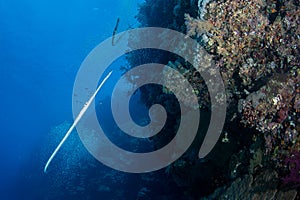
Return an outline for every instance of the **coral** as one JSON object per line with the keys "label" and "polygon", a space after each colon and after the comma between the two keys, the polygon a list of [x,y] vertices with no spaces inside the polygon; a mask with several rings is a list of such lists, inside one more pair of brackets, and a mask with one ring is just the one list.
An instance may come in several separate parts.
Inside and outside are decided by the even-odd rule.
{"label": "coral", "polygon": [[274,22],[270,21],[271,10],[269,13],[265,11],[269,5],[263,0],[256,0],[252,1],[244,0],[235,0],[231,1],[212,1],[206,5],[207,13],[204,20],[200,19],[192,19],[189,15],[185,15],[188,36],[201,36],[208,51],[218,56],[218,63],[225,82],[229,87],[233,87],[237,81],[234,75],[236,74],[240,77],[243,87],[247,89],[252,89],[260,79],[274,72],[277,72],[283,69],[292,68],[299,65],[299,23],[300,25],[299,15],[300,9],[290,1],[287,1],[285,8],[282,4],[282,12],[286,13],[283,18],[278,14]]}
{"label": "coral", "polygon": [[266,15],[260,12],[263,6],[263,2],[259,0],[254,1],[240,0],[234,0],[236,1],[214,2],[207,4],[207,8],[206,23],[198,19],[191,19],[187,14],[186,17],[187,31],[188,35],[195,35],[196,32],[199,35],[206,32],[205,37],[207,37],[206,42],[206,47],[209,52],[219,55],[221,71],[227,84],[233,84],[230,79],[233,77],[234,73],[239,73],[240,76],[244,76],[243,80],[245,85],[251,84],[251,80],[260,78],[261,75],[266,73],[265,65],[264,61],[253,58],[253,52],[258,53],[260,56],[265,54],[265,50],[261,48],[264,38],[265,29],[269,22]]}
{"label": "coral", "polygon": [[176,73],[163,71],[164,76],[165,78],[163,79],[164,85],[168,85],[170,87],[168,88],[163,88],[164,93],[169,94],[171,94],[171,91],[181,95],[177,98],[185,99],[186,106],[190,106],[190,103],[195,102],[199,102],[199,107],[202,108],[207,108],[210,106],[208,105],[209,99],[209,94],[202,78],[199,72],[194,70],[193,69],[188,67],[189,66],[187,63],[181,64],[180,60],[176,60],[175,62],[170,62],[169,61],[168,66],[180,72],[180,74],[184,76],[186,78],[183,80],[188,80],[193,88],[193,92],[197,97],[197,99],[192,99],[193,97],[192,96],[188,96],[187,93],[186,88],[179,87],[184,85],[177,82],[176,81],[177,78],[181,78],[174,74]]}
{"label": "coral", "polygon": [[254,158],[250,160],[249,172],[252,174],[254,173],[254,169],[258,166],[261,166],[262,161],[263,153],[261,149],[259,149],[254,153],[253,157]]}
{"label": "coral", "polygon": [[300,77],[299,64],[300,58],[299,54],[300,14],[299,4],[292,0],[282,1],[258,0],[251,1],[247,0],[226,0],[224,1],[212,1],[205,5],[206,13],[202,18],[192,18],[186,13],[185,17],[188,36],[195,36],[203,43],[206,50],[213,55],[227,88],[228,105],[234,116],[234,112],[238,111],[241,124],[252,129],[253,136],[264,138],[265,145],[264,154],[269,155],[279,169],[284,165],[284,161],[293,151],[300,152],[299,118],[300,96],[299,87]]}
{"label": "coral", "polygon": [[[218,162],[223,168],[217,166],[213,169],[222,171],[223,175],[209,177],[212,188],[231,179],[238,178],[230,187],[218,190],[224,192],[223,198],[233,197],[232,199],[245,197],[260,198],[275,199],[290,196],[289,200],[295,198],[295,191],[281,192],[276,189],[277,183],[268,188],[268,184],[263,186],[266,190],[258,192],[245,187],[241,188],[246,185],[256,190],[260,188],[254,175],[268,167],[277,171],[273,173],[266,172],[259,178],[260,182],[269,181],[271,177],[284,176],[290,172],[286,160],[292,157],[292,152],[300,152],[300,66],[299,42],[300,34],[300,15],[299,2],[292,0],[218,0],[214,1],[198,0],[187,1],[179,0],[175,1],[165,0],[146,0],[142,6],[138,18],[143,26],[156,26],[169,28],[186,33],[199,42],[199,46],[203,46],[205,50],[211,57],[209,61],[214,61],[217,68],[210,69],[203,65],[201,70],[215,71],[219,70],[225,83],[228,108],[227,117],[224,129],[225,137],[224,141],[230,138],[229,142],[216,145],[215,152],[208,162],[201,161],[201,163],[187,162],[183,165],[172,164],[167,171],[180,187],[191,186],[195,181],[197,176],[202,182],[207,179],[208,175],[199,175],[205,167],[212,168],[212,162]],[[182,59],[166,56],[161,53],[152,57],[170,67],[177,70],[189,81],[193,88],[201,108],[210,108],[210,98],[218,98],[222,100],[222,96],[210,97],[201,75]],[[171,110],[172,114],[178,114],[172,106],[169,89],[177,89],[172,87],[168,89],[163,87],[163,94],[152,88],[144,88],[145,92],[143,100],[147,104],[161,100]],[[230,147],[232,155],[222,161],[218,160],[219,154],[223,155],[224,151],[219,150],[221,145]],[[204,55],[197,46],[195,50],[194,62],[201,62],[200,57]],[[232,156],[232,165],[229,173],[225,176],[225,163],[229,161]],[[166,80],[170,86],[174,85],[174,74],[165,74],[169,76]],[[184,88],[180,88],[182,96],[187,99],[192,98],[185,94]],[[258,147],[248,149],[260,140]],[[241,178],[241,174],[250,173],[246,178]],[[174,41],[166,39],[166,42],[174,44]],[[158,10],[157,14],[153,16],[154,10]],[[140,62],[134,59],[135,64]],[[236,143],[236,149],[232,148]],[[188,176],[193,178],[188,180]],[[199,193],[198,188],[195,193]],[[259,166],[259,170],[255,169]]]}
{"label": "coral", "polygon": [[295,199],[297,194],[297,190],[291,190],[283,192],[276,189],[278,186],[278,174],[273,171],[264,171],[255,177],[251,175],[247,175],[244,177],[236,179],[230,186],[217,189],[213,194],[208,197],[202,199],[261,199]]}
{"label": "coral", "polygon": [[187,29],[184,24],[184,13],[187,12],[191,13],[193,16],[197,14],[197,11],[192,8],[198,4],[195,0],[188,1],[184,0],[145,0],[145,2],[141,4],[137,18],[140,23],[144,26],[151,27],[151,26],[156,27],[161,27],[174,29],[183,32]]}
{"label": "coral", "polygon": [[202,34],[208,31],[213,29],[213,24],[208,21],[199,19],[193,19],[189,14],[185,14],[185,18],[186,22],[185,23],[187,27],[187,37],[191,35],[197,35],[198,37]]}
{"label": "coral", "polygon": [[283,74],[277,74],[263,87],[258,91],[249,95],[245,100],[241,99],[239,104],[242,109],[242,118],[241,122],[247,126],[256,128],[265,139],[265,153],[270,154],[273,160],[280,166],[282,166],[284,158],[288,155],[290,151],[299,151],[300,149],[299,141],[300,137],[299,130],[299,111],[295,109],[295,105],[298,105],[299,88],[297,86],[300,80],[300,75],[294,75],[292,73],[287,75]]}
{"label": "coral", "polygon": [[285,185],[289,185],[296,188],[300,186],[300,152],[295,152],[290,156],[285,159],[285,164],[287,167],[289,172],[282,180]]}

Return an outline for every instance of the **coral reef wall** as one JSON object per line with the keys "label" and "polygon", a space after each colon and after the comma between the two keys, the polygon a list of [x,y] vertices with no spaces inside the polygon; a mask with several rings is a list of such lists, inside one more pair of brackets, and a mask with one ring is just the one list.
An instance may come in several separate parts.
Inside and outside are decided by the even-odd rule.
{"label": "coral reef wall", "polygon": [[[267,176],[270,171],[276,174],[278,182],[269,187],[265,186],[266,192],[275,191],[269,198],[271,199],[285,194],[279,190],[299,188],[300,184],[299,170],[300,140],[300,44],[300,2],[296,0],[215,0],[208,1],[184,0],[146,0],[141,6],[137,18],[142,26],[155,26],[173,29],[184,33],[198,41],[211,56],[221,74],[226,87],[228,113],[222,136],[216,147],[205,160],[199,161],[195,158],[196,144],[179,160],[167,168],[166,172],[172,176],[179,186],[185,188],[187,196],[194,198],[203,197],[218,187],[229,187],[226,192],[230,192],[230,185],[242,180],[251,185],[253,181]],[[210,110],[210,98],[204,82],[199,74],[187,63],[183,60],[169,55],[156,56],[157,61],[163,60],[165,64],[181,72],[191,83],[198,98],[201,110]],[[144,96],[143,100],[146,104],[157,99],[168,99],[169,91],[162,88],[162,92],[158,94],[150,88],[144,88]],[[139,64],[138,58],[130,57],[130,63]],[[252,193],[251,198],[258,198],[259,193]],[[285,193],[296,198],[295,192]],[[201,189],[205,184],[205,191]]]}

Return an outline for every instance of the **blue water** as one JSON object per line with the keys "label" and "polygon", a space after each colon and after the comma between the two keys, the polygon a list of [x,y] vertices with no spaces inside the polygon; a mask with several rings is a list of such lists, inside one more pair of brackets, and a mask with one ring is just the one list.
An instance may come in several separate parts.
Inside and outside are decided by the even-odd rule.
{"label": "blue water", "polygon": [[[0,103],[1,107],[0,118],[1,131],[0,148],[0,199],[131,199],[136,198],[138,194],[142,195],[153,192],[159,193],[163,186],[151,187],[149,186],[157,181],[151,179],[151,175],[142,176],[129,175],[109,169],[96,161],[83,147],[76,133],[72,135],[63,149],[55,158],[48,174],[43,173],[44,164],[73,120],[72,115],[72,90],[76,74],[82,62],[91,50],[102,41],[111,36],[118,17],[120,18],[119,32],[138,25],[134,17],[137,13],[137,4],[143,0],[118,0],[114,1],[102,0],[75,0],[69,1],[47,0],[42,1],[34,0],[0,0]],[[143,185],[142,180],[148,180],[149,185]]]}

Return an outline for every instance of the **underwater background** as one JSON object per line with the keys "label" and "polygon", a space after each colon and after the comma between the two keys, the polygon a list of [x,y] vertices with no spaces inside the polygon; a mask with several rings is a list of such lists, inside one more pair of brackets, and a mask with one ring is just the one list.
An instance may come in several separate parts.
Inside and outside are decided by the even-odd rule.
{"label": "underwater background", "polygon": [[[120,0],[112,1],[102,0],[46,1],[28,0],[0,0],[0,135],[0,199],[24,200],[45,199],[198,199],[299,199],[300,175],[300,44],[300,2],[296,0]],[[46,174],[43,170],[49,157],[73,123],[72,106],[73,86],[79,69],[86,56],[101,42],[117,33],[139,27],[158,27],[167,28],[181,32],[198,42],[211,57],[223,79],[226,90],[226,97],[220,96],[214,97],[223,102],[225,97],[227,109],[226,119],[219,141],[211,152],[203,159],[198,159],[198,152],[210,122],[211,112],[211,99],[206,84],[199,74],[186,60],[169,52],[146,49],[136,51],[119,58],[108,67],[115,71],[96,97],[96,107],[98,119],[109,139],[122,148],[135,152],[146,152],[158,149],[167,144],[174,136],[180,123],[180,106],[174,95],[163,87],[149,84],[140,88],[132,97],[129,110],[134,122],[140,125],[148,124],[150,119],[148,113],[149,107],[156,103],[163,105],[166,109],[168,118],[161,134],[152,138],[143,140],[132,139],[117,127],[110,109],[111,95],[116,81],[127,71],[136,66],[147,63],[161,63],[179,71],[189,81],[197,95],[201,117],[196,138],[185,154],[165,168],[153,172],[137,174],[120,172],[103,165],[90,154],[83,145],[75,129],[64,144],[49,166]],[[129,82],[124,89],[131,86]]]}
{"label": "underwater background", "polygon": [[[1,103],[2,107],[0,116],[1,128],[0,153],[1,157],[0,174],[0,199],[73,199],[78,191],[82,196],[75,199],[94,199],[91,192],[86,189],[87,184],[94,184],[95,193],[102,199],[117,199],[126,194],[116,194],[112,185],[129,190],[128,194],[138,192],[141,188],[136,187],[131,192],[130,185],[125,184],[123,178],[125,174],[114,172],[98,163],[83,147],[75,132],[72,136],[60,154],[71,153],[67,158],[69,163],[62,158],[56,161],[57,165],[53,165],[52,172],[48,174],[43,174],[43,168],[48,158],[73,120],[71,106],[73,84],[78,70],[82,62],[89,52],[104,39],[111,37],[117,18],[120,18],[120,24],[117,31],[123,31],[137,26],[137,22],[134,17],[137,13],[137,8],[139,1],[107,1],[101,0],[93,1],[40,1],[32,0],[20,1],[16,0],[8,1],[0,0],[0,82]],[[96,175],[97,182],[104,184],[101,190],[101,184],[96,186],[96,182],[90,181],[85,178],[83,183],[77,177],[80,172],[77,167],[73,168],[82,156],[87,161],[97,164],[97,170],[102,176]],[[88,178],[94,178],[91,174]],[[108,186],[104,186],[108,182]]]}

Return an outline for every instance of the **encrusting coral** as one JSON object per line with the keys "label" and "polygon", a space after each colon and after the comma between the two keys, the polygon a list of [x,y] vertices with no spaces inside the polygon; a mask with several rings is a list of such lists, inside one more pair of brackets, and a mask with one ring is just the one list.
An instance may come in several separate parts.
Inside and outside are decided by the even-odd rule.
{"label": "encrusting coral", "polygon": [[[187,34],[200,39],[208,52],[214,55],[224,81],[227,87],[228,96],[231,97],[232,103],[238,101],[238,108],[240,119],[240,123],[249,128],[254,128],[255,137],[263,137],[265,145],[265,155],[270,156],[272,161],[274,161],[279,171],[286,165],[285,159],[291,156],[291,152],[300,152],[300,136],[299,89],[300,75],[299,66],[300,58],[299,54],[300,14],[299,3],[291,0],[285,1],[256,0],[252,1],[244,0],[233,0],[231,1],[212,1],[206,5],[206,13],[202,19],[198,18],[193,18],[186,14],[185,16],[187,28]],[[230,110],[235,110],[233,104],[229,104]]]}

